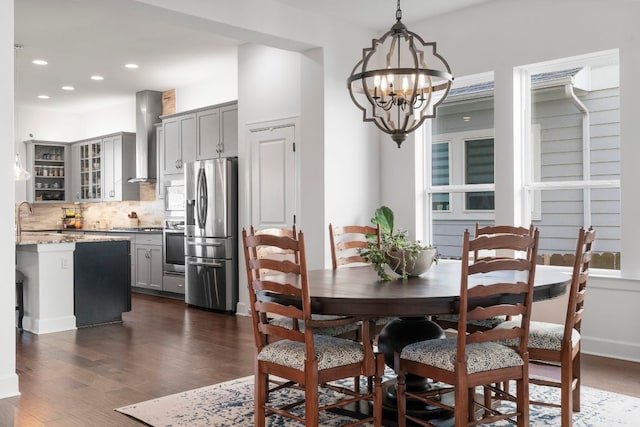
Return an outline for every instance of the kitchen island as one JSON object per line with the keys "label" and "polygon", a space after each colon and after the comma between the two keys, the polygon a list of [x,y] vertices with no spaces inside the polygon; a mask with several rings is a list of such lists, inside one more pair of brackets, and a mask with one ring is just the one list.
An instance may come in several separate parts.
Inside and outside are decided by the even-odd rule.
{"label": "kitchen island", "polygon": [[130,288],[131,284],[130,245],[128,237],[115,235],[94,235],[47,233],[32,233],[24,232],[16,242],[16,266],[25,276],[24,296],[25,314],[23,324],[24,329],[37,334],[55,332],[122,320],[121,313],[130,310]]}

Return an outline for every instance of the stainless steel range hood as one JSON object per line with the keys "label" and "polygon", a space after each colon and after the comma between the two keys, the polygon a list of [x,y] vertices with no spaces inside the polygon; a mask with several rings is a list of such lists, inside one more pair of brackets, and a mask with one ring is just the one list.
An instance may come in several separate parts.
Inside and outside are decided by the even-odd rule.
{"label": "stainless steel range hood", "polygon": [[157,159],[156,140],[156,131],[154,124],[158,123],[162,120],[158,119],[162,112],[162,92],[157,91],[145,90],[136,93],[136,176],[128,180],[128,182],[154,182],[156,178],[156,163]]}

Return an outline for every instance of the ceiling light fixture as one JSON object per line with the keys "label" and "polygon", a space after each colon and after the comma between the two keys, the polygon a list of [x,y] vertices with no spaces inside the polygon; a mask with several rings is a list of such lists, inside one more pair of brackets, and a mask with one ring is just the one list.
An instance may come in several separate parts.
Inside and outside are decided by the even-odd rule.
{"label": "ceiling light fixture", "polygon": [[66,86],[62,86],[61,89],[67,91],[72,91],[76,89],[74,87],[69,85],[64,85]]}
{"label": "ceiling light fixture", "polygon": [[389,134],[399,147],[409,133],[417,129],[425,119],[435,117],[436,106],[444,100],[450,89],[453,78],[448,63],[436,52],[436,42],[425,43],[420,36],[412,32],[401,22],[402,14],[399,0],[397,0],[396,23],[378,39],[373,39],[371,48],[363,48],[363,58],[357,63],[347,81],[348,90],[353,101],[363,112],[363,121],[368,122],[372,121],[382,131]]}
{"label": "ceiling light fixture", "polygon": [[38,65],[48,65],[48,62],[45,60],[40,59],[36,59],[32,61],[33,64]]}
{"label": "ceiling light fixture", "polygon": [[134,63],[128,63],[124,65],[125,67],[126,68],[131,69],[135,69],[139,68],[139,65]]}
{"label": "ceiling light fixture", "polygon": [[43,95],[38,95],[37,98],[42,99],[47,99],[51,98],[47,95],[41,94]]}
{"label": "ceiling light fixture", "polygon": [[104,80],[104,77],[99,75],[92,75],[90,78],[95,81],[100,81]]}

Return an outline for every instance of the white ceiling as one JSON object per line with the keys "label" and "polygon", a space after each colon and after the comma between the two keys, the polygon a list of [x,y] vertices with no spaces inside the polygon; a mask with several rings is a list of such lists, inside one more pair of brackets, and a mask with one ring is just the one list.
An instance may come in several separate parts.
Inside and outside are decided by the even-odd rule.
{"label": "white ceiling", "polygon": [[[23,47],[16,50],[15,103],[17,107],[25,106],[73,112],[80,112],[132,99],[136,91],[149,89],[161,91],[186,85],[207,79],[217,64],[235,60],[236,46],[243,42],[188,28],[171,21],[169,13],[149,11],[149,7],[132,0],[15,0],[15,43]],[[341,17],[349,23],[373,29],[387,30],[395,21],[396,0],[275,0],[291,6],[308,9],[315,13],[328,15],[335,19]],[[402,4],[403,20],[407,24],[491,0],[404,0]],[[50,64],[38,67],[30,62],[34,59],[45,59]],[[136,70],[124,69],[124,63],[135,62],[141,66]],[[106,79],[97,83],[88,78],[93,74],[103,75]],[[62,85],[71,85],[76,88],[71,93],[61,90]],[[51,99],[41,100],[36,97],[41,94],[49,95]]]}

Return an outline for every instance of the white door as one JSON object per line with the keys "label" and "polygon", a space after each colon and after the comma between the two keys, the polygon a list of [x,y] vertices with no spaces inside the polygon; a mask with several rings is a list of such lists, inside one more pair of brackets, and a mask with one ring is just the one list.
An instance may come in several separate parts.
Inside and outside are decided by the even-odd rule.
{"label": "white door", "polygon": [[288,126],[260,129],[251,132],[251,146],[252,176],[251,180],[252,224],[256,229],[269,228],[288,228],[294,224],[296,212],[296,191],[297,185],[295,144],[294,146],[295,126]]}

